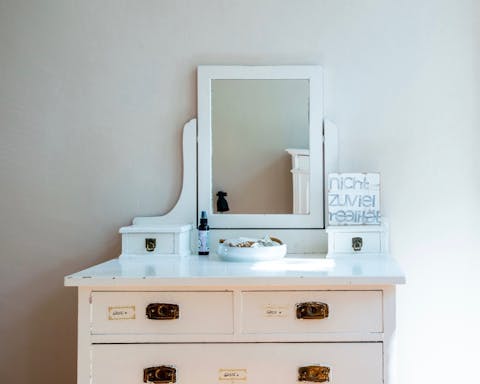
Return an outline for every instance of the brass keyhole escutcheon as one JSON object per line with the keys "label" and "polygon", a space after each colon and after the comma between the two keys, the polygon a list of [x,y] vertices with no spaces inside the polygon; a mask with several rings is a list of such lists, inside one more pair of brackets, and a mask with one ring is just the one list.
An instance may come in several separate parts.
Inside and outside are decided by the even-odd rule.
{"label": "brass keyhole escutcheon", "polygon": [[155,250],[156,246],[156,239],[154,238],[146,238],[145,241],[145,248],[147,252],[152,252]]}
{"label": "brass keyhole escutcheon", "polygon": [[363,246],[363,239],[360,237],[355,237],[353,238],[352,239],[352,247],[354,251],[361,251],[361,250]]}

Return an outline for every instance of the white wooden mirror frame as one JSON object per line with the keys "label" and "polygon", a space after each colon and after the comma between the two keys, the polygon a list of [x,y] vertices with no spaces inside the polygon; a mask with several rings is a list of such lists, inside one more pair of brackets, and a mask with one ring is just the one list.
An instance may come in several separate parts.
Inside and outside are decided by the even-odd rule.
{"label": "white wooden mirror frame", "polygon": [[[300,65],[296,66],[198,66],[198,215],[203,210],[207,211],[210,227],[215,228],[229,229],[239,228],[324,228],[324,183],[323,122],[324,118],[323,109],[323,88],[322,67],[315,65]],[[212,191],[212,81],[221,79],[252,80],[258,79],[267,80],[290,80],[299,79],[309,81],[309,128],[310,166],[310,214],[218,214],[213,212],[214,197]]]}

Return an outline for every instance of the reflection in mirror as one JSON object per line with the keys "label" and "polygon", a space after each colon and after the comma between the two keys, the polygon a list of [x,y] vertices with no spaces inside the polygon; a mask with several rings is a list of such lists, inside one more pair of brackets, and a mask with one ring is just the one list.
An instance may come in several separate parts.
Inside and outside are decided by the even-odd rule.
{"label": "reflection in mirror", "polygon": [[214,213],[237,214],[309,214],[309,107],[310,85],[308,79],[213,79],[211,86],[212,164],[212,196]]}

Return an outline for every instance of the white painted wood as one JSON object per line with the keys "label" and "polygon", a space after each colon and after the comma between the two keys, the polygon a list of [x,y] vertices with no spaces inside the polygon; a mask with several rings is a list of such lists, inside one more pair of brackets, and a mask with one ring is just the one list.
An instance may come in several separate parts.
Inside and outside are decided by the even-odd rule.
{"label": "white painted wood", "polygon": [[[179,383],[211,382],[211,374],[222,369],[247,369],[249,382],[292,382],[291,369],[298,370],[298,366],[317,363],[332,366],[331,383],[378,383],[393,384],[395,317],[395,291],[392,284],[404,283],[404,275],[394,260],[387,257],[356,259],[287,258],[275,263],[226,263],[215,259],[196,256],[181,258],[171,256],[161,259],[112,260],[65,278],[66,285],[79,285],[78,370],[78,383],[141,382],[144,367],[165,363],[173,364],[180,369]],[[149,323],[142,314],[150,301],[174,301],[180,305],[180,322],[175,325]],[[307,320],[295,320],[291,315],[294,304],[307,300],[327,302],[330,306],[331,323],[311,323]],[[288,318],[263,317],[265,305],[290,308]],[[265,376],[265,372],[276,372],[272,367],[281,366],[278,377]],[[113,313],[108,307],[121,308]],[[133,312],[131,306],[135,308],[135,319],[131,319]],[[111,313],[116,320],[107,320]]]}
{"label": "white painted wood", "polygon": [[78,304],[77,343],[77,383],[91,383],[91,361],[90,350],[91,346],[90,333],[90,289],[86,287],[79,287],[77,295]]}
{"label": "white painted wood", "polygon": [[[91,334],[91,327],[93,310],[88,311],[88,320],[83,332],[83,340],[93,343],[143,343],[160,342],[164,343],[193,342],[320,342],[346,342],[350,341],[363,342],[379,342],[384,341],[384,333],[354,332],[335,332],[311,333],[307,332],[301,333],[296,332],[286,333],[271,332],[267,333],[253,333],[249,334],[242,331],[242,323],[240,314],[242,313],[242,295],[267,288],[263,285],[247,291],[240,287],[230,287],[234,300],[234,318],[235,330],[233,334],[208,333],[204,334],[196,333],[174,333],[170,334],[164,333],[121,333]],[[142,296],[147,290],[156,289],[152,293],[158,292],[159,288],[153,287],[149,288],[138,286],[109,288],[109,292],[115,292],[120,296],[126,292],[131,293],[135,292]],[[352,291],[352,286],[339,286],[320,285],[312,287],[318,290],[339,292]],[[302,287],[288,286],[268,286],[269,291],[276,297],[280,293],[285,293],[286,289],[302,289]],[[355,290],[362,291],[372,291],[387,290],[388,286],[355,286]],[[164,291],[169,292],[175,289],[179,292],[192,293],[192,287],[163,287]],[[218,293],[218,288],[202,286],[201,293],[211,292]],[[129,304],[119,303],[123,307]],[[97,292],[100,288],[94,288]],[[80,288],[87,291],[87,288]]]}
{"label": "white painted wood", "polygon": [[172,210],[163,216],[143,217],[136,217],[133,221],[133,225],[140,226],[157,226],[166,224],[169,225],[184,225],[189,224],[196,228],[196,220],[197,176],[196,170],[197,166],[197,120],[193,119],[185,124],[183,132],[183,179],[182,190],[178,201]]}
{"label": "white painted wood", "polygon": [[[233,361],[221,359],[235,357],[235,362],[248,361],[249,381],[256,382],[259,368],[275,364],[287,367],[292,363],[305,364],[300,358],[306,358],[313,365],[312,357],[319,356],[333,368],[331,382],[341,383],[339,373],[348,371],[355,376],[345,377],[346,382],[371,383],[378,379],[387,384],[393,384],[392,366],[394,362],[395,292],[393,285],[329,285],[319,276],[316,283],[311,282],[310,291],[297,291],[301,286],[289,284],[288,279],[282,285],[272,285],[267,281],[259,282],[257,287],[244,286],[234,277],[229,291],[221,292],[214,285],[215,278],[203,278],[211,283],[193,287],[186,284],[172,293],[173,287],[157,287],[152,284],[148,287],[137,284],[109,287],[108,291],[101,287],[94,288],[97,279],[90,280],[92,287],[80,287],[79,304],[79,383],[90,382],[91,374],[95,383],[132,381],[133,374],[139,382],[138,366],[142,373],[145,366],[161,364],[164,357],[176,359],[171,364],[182,368],[182,372],[196,372],[196,382],[209,372],[210,364],[215,363],[215,369],[237,369]],[[96,295],[112,298],[112,294],[121,299],[114,304],[124,306],[147,294],[158,295],[160,288],[163,295],[184,293],[187,297],[194,293],[204,295],[201,302],[207,305],[213,299],[209,295],[228,294],[233,315],[233,332],[229,334],[212,333],[202,334],[189,333],[188,328],[178,329],[178,333],[146,333],[144,327],[131,329],[128,333],[114,332],[107,326],[106,333],[97,334],[92,324],[96,315],[93,308],[97,302]],[[348,315],[361,323],[363,314],[359,314],[359,306],[369,317],[373,311],[375,318],[380,313],[380,321],[373,327],[381,332],[370,332],[362,326],[362,332],[347,332],[341,329],[312,333],[305,319],[306,327],[299,329],[292,328],[271,332],[271,324],[259,330],[255,319],[249,323],[256,326],[253,333],[246,333],[245,316],[267,302],[274,305],[283,305],[285,294],[291,304],[298,299],[312,299],[333,300],[332,315],[339,310],[337,304],[342,304],[343,318]],[[216,308],[218,316],[225,318],[229,317],[229,311],[220,311]],[[380,373],[379,377],[365,376],[362,371]],[[376,295],[374,308],[370,297],[364,298],[371,294]],[[180,383],[193,382],[185,375]],[[180,274],[189,273],[184,269]],[[268,378],[258,376],[263,381]],[[244,299],[254,297],[253,301]],[[90,295],[94,299],[89,303]],[[375,348],[373,355],[370,348]],[[227,306],[222,302],[221,308]]]}
{"label": "white painted wood", "polygon": [[355,253],[382,253],[381,244],[381,237],[379,232],[346,232],[344,233],[336,233],[334,237],[334,248],[336,252],[345,253],[352,253],[352,238],[361,237],[363,241],[363,245],[361,251],[355,251]]}
{"label": "white painted wood", "polygon": [[[94,292],[92,294],[92,319],[91,330],[92,334],[175,334],[233,334],[233,300],[231,292],[118,292]],[[151,320],[146,317],[146,307],[152,303],[164,303],[175,304],[179,306],[179,318],[171,320]],[[115,316],[111,313],[116,309],[123,310],[128,307],[128,316]]]}
{"label": "white painted wood", "polygon": [[237,333],[230,334],[203,334],[199,333],[191,334],[109,334],[94,334],[89,337],[92,343],[198,343],[245,343],[249,342],[257,343],[272,342],[279,343],[304,342],[308,343],[313,342],[324,342],[328,343],[335,342],[384,342],[385,337],[383,333],[350,332],[342,333],[335,332],[323,333]]}
{"label": "white painted wood", "polygon": [[384,332],[383,353],[385,383],[392,384],[397,384],[396,366],[397,368],[396,359],[396,286],[386,286],[383,291]]}
{"label": "white painted wood", "polygon": [[[329,226],[326,230],[328,237],[328,251],[327,258],[352,257],[362,257],[369,256],[388,257],[388,226],[386,220],[382,220],[382,225],[376,225],[341,226]],[[361,250],[355,251],[352,246],[352,242],[354,238],[361,238],[363,243]]]}
{"label": "white painted wood", "polygon": [[124,260],[114,259],[65,277],[65,285],[69,286],[126,287],[130,286],[183,287],[222,287],[227,288],[233,286],[291,286],[344,285],[350,286],[376,284],[404,284],[405,276],[395,259],[388,257],[369,257],[350,259],[329,259],[314,257],[308,258],[291,255],[281,260],[260,262],[232,263],[221,261],[212,254],[211,257],[193,256],[181,258],[168,256],[154,259]]}
{"label": "white painted wood", "polygon": [[[135,258],[141,255],[156,256],[172,255],[183,256],[191,255],[191,250],[190,237],[193,226],[189,224],[187,225],[160,225],[147,227],[138,225],[134,225],[126,227],[122,227],[119,231],[122,235],[122,253],[119,258]],[[146,250],[146,239],[155,239],[156,243],[156,248],[152,251]]]}
{"label": "white painted wood", "polygon": [[302,157],[309,157],[310,151],[309,153],[309,149],[291,148],[287,148],[286,151],[288,153],[292,156],[292,168],[303,168],[301,169],[307,168],[307,164],[305,164],[302,162],[306,159],[302,159]]}
{"label": "white painted wood", "polygon": [[[335,173],[339,171],[338,164],[338,129],[334,123],[330,119],[325,119],[323,123],[324,153],[324,174],[327,175],[331,173]],[[329,214],[327,201],[325,198],[324,201],[325,223],[327,223]],[[328,191],[328,178],[326,177],[323,179],[325,180],[324,191]]]}
{"label": "white painted wood", "polygon": [[192,229],[192,224],[173,224],[168,224],[159,225],[151,226],[147,226],[133,225],[120,228],[119,233],[122,234],[134,234],[157,233],[169,233],[186,232]]}
{"label": "white painted wood", "polygon": [[[199,181],[198,186],[198,212],[205,210],[209,214],[210,227],[215,228],[324,228],[324,209],[323,198],[324,194],[323,159],[323,134],[322,130],[323,120],[323,83],[321,66],[303,66],[198,66],[198,120],[199,125],[198,136],[199,161],[198,166]],[[213,214],[212,177],[211,96],[211,84],[213,79],[307,79],[310,83],[310,103],[309,107],[310,117],[310,130],[309,134],[310,152],[311,167],[310,184],[310,214],[306,215],[286,214],[269,215],[251,214]]]}
{"label": "white painted wood", "polygon": [[[170,233],[166,234],[151,232],[147,232],[143,233],[127,234],[122,235],[122,253],[120,257],[124,257],[130,255],[148,255],[171,254],[175,253],[175,242],[174,244],[175,233]],[[156,248],[151,252],[147,252],[145,242],[147,238],[156,239]]]}
{"label": "white painted wood", "polygon": [[[262,292],[243,292],[242,331],[246,333],[288,333],[292,334],[317,333],[379,333],[383,332],[382,315],[382,291],[282,291],[276,292],[264,291]],[[329,315],[327,319],[311,320],[296,319],[296,304],[305,302],[321,302],[327,304],[329,308]]]}
{"label": "white painted wood", "polygon": [[[144,368],[162,365],[172,366],[176,369],[177,383],[181,384],[208,383],[227,383],[231,384],[248,383],[266,383],[289,384],[298,382],[298,367],[313,365],[328,366],[331,370],[331,383],[340,384],[382,384],[382,343],[335,343],[317,344],[313,343],[301,344],[296,343],[280,344],[208,344],[116,345],[96,345],[92,346],[93,380],[94,384],[129,384],[142,382]],[[225,371],[237,376],[238,380],[225,379]]]}

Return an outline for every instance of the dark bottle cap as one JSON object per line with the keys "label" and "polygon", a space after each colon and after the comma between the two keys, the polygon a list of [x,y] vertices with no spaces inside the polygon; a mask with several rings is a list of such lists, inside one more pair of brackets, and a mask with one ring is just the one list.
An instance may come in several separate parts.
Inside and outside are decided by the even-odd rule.
{"label": "dark bottle cap", "polygon": [[207,215],[206,211],[202,211],[201,214],[200,220],[200,224],[199,228],[204,229],[208,229],[208,222]]}

